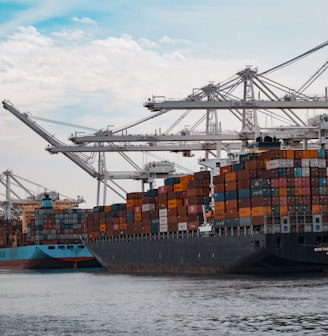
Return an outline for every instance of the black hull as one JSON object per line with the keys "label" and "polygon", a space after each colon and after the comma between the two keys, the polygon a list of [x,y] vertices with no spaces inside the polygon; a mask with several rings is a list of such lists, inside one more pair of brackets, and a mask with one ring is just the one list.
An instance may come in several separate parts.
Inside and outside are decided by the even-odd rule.
{"label": "black hull", "polygon": [[179,238],[149,239],[143,239],[132,241],[124,241],[102,240],[86,242],[88,247],[100,264],[110,272],[129,273],[158,273],[181,274],[253,273],[316,272],[328,271],[328,255],[324,248],[320,248],[319,243],[328,238],[328,232],[314,233],[306,233],[263,234],[249,235]]}

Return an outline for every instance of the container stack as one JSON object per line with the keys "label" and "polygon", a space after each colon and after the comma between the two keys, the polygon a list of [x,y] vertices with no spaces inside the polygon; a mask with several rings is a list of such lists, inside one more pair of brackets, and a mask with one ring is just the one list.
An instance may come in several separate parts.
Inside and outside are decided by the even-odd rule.
{"label": "container stack", "polygon": [[187,212],[188,231],[194,231],[198,229],[198,226],[204,222],[204,213],[210,205],[210,171],[201,171],[194,174],[192,179],[188,180],[187,201]]}
{"label": "container stack", "polygon": [[196,231],[199,225],[204,222],[204,209],[208,208],[210,204],[210,174],[207,170],[193,174],[179,177],[171,177],[164,180],[164,185],[156,189],[152,189],[145,192],[135,192],[127,194],[127,202],[123,204],[114,204],[110,206],[111,210],[104,213],[104,209],[100,207],[94,208],[93,212],[86,218],[86,225],[90,238],[110,237],[148,234],[171,233],[185,231]]}
{"label": "container stack", "polygon": [[127,211],[127,234],[130,235],[138,234],[142,234],[142,218],[141,213],[142,201],[144,193],[142,192],[132,192],[127,194],[126,213]]}
{"label": "container stack", "polygon": [[51,244],[56,243],[59,241],[69,243],[77,241],[80,241],[80,237],[85,238],[87,237],[85,222],[85,220],[90,211],[91,210],[78,208],[70,209],[66,209],[42,208],[35,211],[35,218],[32,224],[31,230],[35,232],[35,243]]}
{"label": "container stack", "polygon": [[321,215],[325,216],[328,210],[327,182],[328,166],[327,162],[328,150],[318,149],[320,150],[277,150],[248,154],[241,157],[241,163],[220,168],[220,175],[213,177],[214,191],[214,215],[216,228],[255,227],[266,224],[280,224],[283,216],[289,216],[288,221],[295,224],[298,219],[292,218],[304,213],[304,216]]}
{"label": "container stack", "polygon": [[12,245],[13,228],[12,224],[12,220],[7,220],[3,218],[1,218],[0,221],[0,248],[5,247],[11,247]]}

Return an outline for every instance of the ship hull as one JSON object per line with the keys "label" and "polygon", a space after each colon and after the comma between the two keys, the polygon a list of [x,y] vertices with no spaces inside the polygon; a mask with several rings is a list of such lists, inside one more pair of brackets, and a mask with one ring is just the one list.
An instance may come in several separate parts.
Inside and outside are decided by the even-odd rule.
{"label": "ship hull", "polygon": [[[318,233],[287,233],[285,234],[267,234],[205,237],[195,237],[179,239],[143,239],[132,241],[90,241],[86,244],[100,264],[110,272],[129,273],[159,273],[182,274],[252,273],[315,272],[328,271],[328,256],[326,251],[318,246]],[[328,232],[319,234],[328,237]]]}
{"label": "ship hull", "polygon": [[49,245],[34,245],[14,247],[4,248],[0,249],[0,268],[13,269],[45,269],[74,268],[95,267],[99,267],[99,264],[86,247],[80,244],[53,244]]}

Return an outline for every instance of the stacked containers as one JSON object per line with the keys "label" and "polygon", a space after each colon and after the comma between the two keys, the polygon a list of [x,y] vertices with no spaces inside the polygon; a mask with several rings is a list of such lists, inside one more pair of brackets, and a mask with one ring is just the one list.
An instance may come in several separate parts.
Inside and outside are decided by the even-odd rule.
{"label": "stacked containers", "polygon": [[142,234],[142,218],[141,209],[143,196],[144,192],[133,192],[127,194],[126,212],[127,234],[130,235],[138,234]]}
{"label": "stacked containers", "polygon": [[[1,218],[0,221],[0,248],[3,247],[10,247],[12,246],[13,236],[13,220],[7,220],[3,218]],[[21,233],[21,229],[20,227],[20,231]]]}
{"label": "stacked containers", "polygon": [[[232,165],[220,169],[221,175],[213,177],[215,195],[214,196],[215,224],[217,228],[227,227],[246,226],[263,226],[266,220],[268,224],[280,224],[282,216],[295,216],[300,212],[311,215],[320,214],[328,210],[327,183],[327,150],[320,150],[275,150],[258,153],[241,157],[241,162],[238,166]],[[295,218],[291,217],[290,222],[296,222]],[[244,164],[243,169],[240,165]]]}
{"label": "stacked containers", "polygon": [[188,181],[187,202],[188,231],[194,231],[198,229],[198,226],[204,222],[204,213],[210,204],[210,171],[201,171],[193,174],[193,179]]}
{"label": "stacked containers", "polygon": [[70,243],[80,240],[80,237],[85,238],[87,237],[86,219],[90,212],[90,209],[79,209],[81,208],[68,209],[42,208],[35,211],[34,223],[29,223],[34,225],[35,243],[56,243],[59,241],[65,243],[65,242]]}

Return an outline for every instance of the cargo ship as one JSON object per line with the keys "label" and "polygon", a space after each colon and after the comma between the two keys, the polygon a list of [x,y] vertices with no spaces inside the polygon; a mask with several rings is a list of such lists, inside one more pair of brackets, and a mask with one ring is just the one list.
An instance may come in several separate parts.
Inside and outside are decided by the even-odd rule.
{"label": "cargo ship", "polygon": [[[0,268],[15,269],[43,269],[66,268],[99,267],[98,263],[88,249],[82,244],[81,239],[85,235],[84,220],[89,211],[84,209],[72,208],[64,202],[54,201],[47,192],[41,201],[31,201],[24,203],[23,219],[0,219]],[[69,208],[61,208],[64,206],[69,206]]]}
{"label": "cargo ship", "polygon": [[[88,237],[84,242],[100,264],[110,272],[192,274],[308,272],[328,272],[328,198],[327,194],[328,150],[322,149],[279,150],[273,149],[240,155],[238,162],[220,167],[217,176],[205,170],[186,176],[165,178],[163,186],[141,193],[128,193],[126,203],[114,204],[106,209],[99,208],[87,217]],[[99,228],[100,232],[93,232],[94,227]]]}

